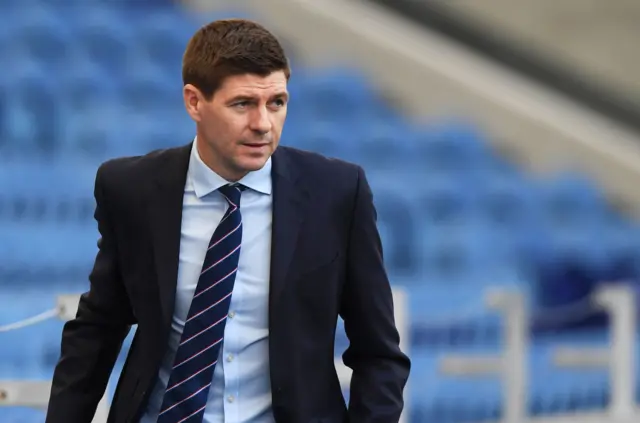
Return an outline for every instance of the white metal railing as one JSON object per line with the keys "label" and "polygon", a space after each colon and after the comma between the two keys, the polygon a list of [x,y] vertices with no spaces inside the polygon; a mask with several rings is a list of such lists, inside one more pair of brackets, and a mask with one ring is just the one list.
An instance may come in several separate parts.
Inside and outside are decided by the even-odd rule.
{"label": "white metal railing", "polygon": [[[51,389],[51,380],[0,380],[0,408],[5,407],[27,407],[42,410],[46,410]],[[12,330],[18,330],[24,327],[32,325],[51,318],[59,318],[63,320],[68,320],[74,318],[78,306],[79,296],[75,295],[61,295],[58,299],[56,308],[44,312],[32,318],[24,320],[15,324],[4,326],[0,328],[0,332]],[[109,411],[106,392],[98,405],[92,423],[106,423]]]}
{"label": "white metal railing", "polygon": [[528,418],[526,405],[528,377],[527,372],[527,352],[529,348],[528,331],[529,318],[524,295],[520,293],[497,291],[489,292],[486,298],[488,307],[503,313],[505,333],[505,348],[503,352],[493,356],[445,356],[440,363],[439,370],[445,374],[470,377],[480,374],[496,374],[500,376],[503,383],[504,402],[503,423],[572,423],[576,422],[585,423],[628,423],[640,421],[640,410],[634,399],[635,387],[635,346],[636,312],[635,297],[631,287],[623,285],[605,287],[594,295],[594,302],[609,313],[611,320],[611,332],[610,349],[572,348],[560,347],[555,350],[553,364],[559,367],[604,367],[609,368],[611,383],[611,401],[604,413],[588,413],[536,418]]}
{"label": "white metal railing", "polygon": [[[608,312],[611,318],[611,336],[609,348],[569,348],[559,345],[553,352],[553,365],[566,368],[609,368],[611,381],[611,401],[605,412],[572,414],[532,419],[527,414],[526,403],[528,382],[527,365],[527,356],[529,349],[528,328],[531,314],[526,305],[525,296],[519,292],[501,291],[490,291],[486,297],[486,306],[502,314],[504,321],[504,350],[492,356],[445,356],[440,363],[440,369],[444,374],[471,377],[477,375],[498,374],[503,380],[504,404],[503,423],[628,423],[640,421],[640,411],[634,400],[635,384],[635,347],[636,313],[635,297],[630,287],[621,285],[604,288],[593,296],[593,303]],[[45,409],[51,385],[50,381],[0,381],[0,406],[22,406]],[[394,297],[396,324],[400,333],[402,350],[409,354],[409,320],[406,293],[396,288],[393,293]],[[77,295],[59,296],[55,315],[64,320],[74,318],[78,299]],[[348,389],[352,372],[336,356],[336,368],[343,388]],[[0,332],[39,323],[49,311],[13,325],[0,327]],[[108,412],[108,405],[104,397],[93,423],[104,423]],[[405,412],[402,417],[401,423],[408,423],[410,404],[406,401]],[[405,398],[409,398],[407,386]]]}

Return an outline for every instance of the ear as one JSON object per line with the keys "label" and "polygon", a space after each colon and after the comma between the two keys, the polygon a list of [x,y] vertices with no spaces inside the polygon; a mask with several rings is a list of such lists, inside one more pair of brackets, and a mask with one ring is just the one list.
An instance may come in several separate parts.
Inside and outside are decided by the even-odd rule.
{"label": "ear", "polygon": [[204,105],[205,100],[200,90],[191,84],[186,84],[183,88],[183,98],[185,106],[187,112],[195,122],[201,122],[201,116],[202,108]]}

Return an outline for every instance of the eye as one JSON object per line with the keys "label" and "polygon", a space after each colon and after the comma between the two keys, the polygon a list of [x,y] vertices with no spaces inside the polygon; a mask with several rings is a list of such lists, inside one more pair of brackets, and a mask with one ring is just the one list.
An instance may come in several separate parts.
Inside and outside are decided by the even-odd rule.
{"label": "eye", "polygon": [[233,106],[239,108],[243,108],[248,106],[249,104],[249,102],[247,101],[240,101],[235,103],[234,102]]}
{"label": "eye", "polygon": [[282,99],[281,98],[273,101],[273,104],[277,107],[282,107],[287,103]]}

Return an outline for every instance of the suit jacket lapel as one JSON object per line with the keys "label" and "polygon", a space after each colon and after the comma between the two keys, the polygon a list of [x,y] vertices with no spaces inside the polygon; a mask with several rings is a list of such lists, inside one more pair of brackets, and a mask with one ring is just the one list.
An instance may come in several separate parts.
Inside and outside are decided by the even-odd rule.
{"label": "suit jacket lapel", "polygon": [[270,285],[269,308],[269,313],[272,317],[276,311],[277,302],[285,286],[291,265],[291,263],[298,239],[299,230],[304,219],[306,206],[308,202],[308,193],[302,182],[297,168],[293,162],[288,159],[287,151],[282,148],[278,148],[272,157],[273,209]]}
{"label": "suit jacket lapel", "polygon": [[183,199],[192,143],[185,146],[165,151],[157,166],[154,184],[148,203],[149,209],[149,218],[157,277],[164,328],[168,328],[173,314],[178,272]]}

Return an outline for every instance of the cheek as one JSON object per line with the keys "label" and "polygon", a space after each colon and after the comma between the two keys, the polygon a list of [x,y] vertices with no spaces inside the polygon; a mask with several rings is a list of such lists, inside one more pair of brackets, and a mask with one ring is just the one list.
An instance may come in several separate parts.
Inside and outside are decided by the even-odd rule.
{"label": "cheek", "polygon": [[229,134],[237,134],[242,132],[246,126],[246,122],[247,118],[240,114],[230,112],[221,117],[220,122],[220,129],[225,132]]}
{"label": "cheek", "polygon": [[207,119],[204,120],[205,125],[208,136],[214,139],[218,139],[222,142],[238,138],[239,134],[241,134],[243,129],[242,123],[237,116],[227,115],[229,116],[220,116],[216,114],[211,116]]}
{"label": "cheek", "polygon": [[286,111],[285,113],[276,115],[274,117],[272,120],[272,124],[273,130],[279,137],[281,133],[282,132],[285,121],[286,115]]}

